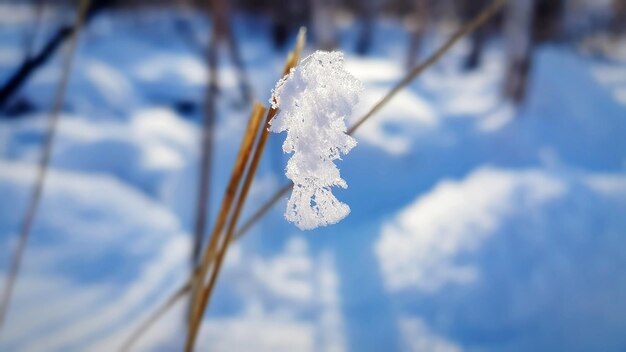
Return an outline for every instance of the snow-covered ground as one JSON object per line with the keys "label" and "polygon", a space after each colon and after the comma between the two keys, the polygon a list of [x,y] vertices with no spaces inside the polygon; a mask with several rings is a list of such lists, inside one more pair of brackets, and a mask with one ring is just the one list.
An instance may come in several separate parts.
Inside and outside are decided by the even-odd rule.
{"label": "snow-covered ground", "polygon": [[[501,45],[492,42],[481,68],[472,74],[459,70],[459,61],[469,48],[464,42],[357,131],[358,146],[338,166],[350,187],[335,194],[352,208],[351,214],[339,224],[303,233],[282,218],[286,199],[231,249],[202,331],[198,350],[233,351],[623,351],[626,347],[626,138],[626,65],[583,57],[567,46],[546,46],[536,52],[527,105],[517,112],[498,98],[503,68]],[[115,351],[131,330],[186,279],[188,268],[200,130],[199,126],[206,71],[202,58],[180,35],[170,17],[156,14],[137,20],[109,15],[97,17],[82,37],[54,149],[51,170],[0,345],[1,351]],[[58,57],[35,75],[22,92],[35,109],[24,117],[0,120],[0,279],[4,280],[35,173],[35,165],[60,69]],[[354,26],[341,28],[348,71],[366,84],[354,121],[402,77],[407,35],[392,21],[377,24],[373,55],[361,58],[352,53]],[[234,69],[226,54],[221,55],[217,139],[211,211],[215,210],[231,168],[250,108],[241,106]],[[256,99],[266,103],[280,71],[285,53],[272,51],[266,19],[240,15],[236,28]],[[245,217],[287,181],[283,172],[287,157],[279,150],[284,136],[272,135],[247,206]],[[180,304],[147,333],[137,346],[139,350],[170,351],[180,349],[184,332],[184,305]],[[22,56],[21,36],[29,19],[17,17],[0,31],[0,78],[6,79]],[[433,50],[444,34],[428,41],[425,51]],[[206,33],[207,24],[196,22],[198,33]]]}

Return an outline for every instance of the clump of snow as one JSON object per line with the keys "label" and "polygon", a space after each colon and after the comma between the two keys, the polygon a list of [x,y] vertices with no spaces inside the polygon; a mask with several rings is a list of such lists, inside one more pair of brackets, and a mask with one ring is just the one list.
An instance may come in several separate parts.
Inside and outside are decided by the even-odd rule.
{"label": "clump of snow", "polygon": [[294,153],[286,168],[286,176],[295,183],[287,206],[285,217],[301,229],[306,230],[337,223],[348,215],[350,211],[349,206],[341,202],[332,194],[331,187],[336,186],[347,188],[347,184],[340,176],[339,170],[333,161],[339,159],[342,154],[347,154],[356,144],[356,140],[346,134],[345,118],[350,116],[362,89],[362,83],[344,70],[344,59],[342,53],[317,51],[306,58],[284,78],[277,83],[270,101],[273,108],[279,109],[277,114],[271,121],[270,131],[279,133],[287,130],[287,136],[283,146],[284,153]]}

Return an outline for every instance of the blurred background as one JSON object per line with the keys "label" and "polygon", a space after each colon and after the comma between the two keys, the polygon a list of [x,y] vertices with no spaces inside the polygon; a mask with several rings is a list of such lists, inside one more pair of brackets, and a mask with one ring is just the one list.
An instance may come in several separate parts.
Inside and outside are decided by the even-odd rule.
{"label": "blurred background", "polygon": [[[334,193],[351,207],[351,214],[338,224],[303,233],[283,218],[287,195],[231,247],[197,343],[200,351],[626,351],[626,0],[510,0],[505,9],[463,40],[373,116],[355,134],[359,145],[337,165],[350,188]],[[344,51],[347,70],[366,85],[349,125],[357,120],[414,67],[444,43],[454,32],[490,4],[489,0],[391,0],[91,1],[79,28],[75,26],[79,1],[22,0],[0,3],[0,287],[5,290],[34,189],[42,154],[51,153],[45,181],[0,336],[0,351],[115,351],[141,322],[187,280],[197,242],[193,234],[212,227],[254,100],[267,103],[300,26],[309,29],[305,56],[318,49]],[[283,173],[289,156],[282,153],[283,135],[271,135],[242,217],[246,219],[288,182]],[[184,340],[187,299],[183,299],[141,337],[132,350],[179,351]],[[49,122],[59,117],[51,144]],[[74,51],[71,45],[74,32],[80,34]],[[70,75],[63,89],[64,72]]]}

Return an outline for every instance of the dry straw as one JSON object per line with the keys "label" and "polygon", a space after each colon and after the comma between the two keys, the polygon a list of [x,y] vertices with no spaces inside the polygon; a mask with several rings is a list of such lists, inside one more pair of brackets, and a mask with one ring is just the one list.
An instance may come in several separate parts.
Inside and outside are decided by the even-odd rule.
{"label": "dry straw", "polygon": [[[265,123],[258,141],[244,181],[240,188],[240,181],[249,159],[252,144],[257,134],[259,123],[266,109],[263,105],[257,103],[253,111],[232,175],[208,246],[197,274],[192,281],[192,294],[189,327],[185,347],[185,351],[192,351],[201,324],[202,318],[209,302],[227,250],[237,224],[238,219],[246,199],[269,135],[268,127],[277,110],[272,108],[267,113]],[[305,42],[305,32],[302,28],[299,34],[296,46],[293,52],[289,55],[283,72],[283,76],[290,72],[295,66],[299,60],[300,54]],[[236,190],[240,189],[235,207],[231,208]],[[222,231],[230,213],[230,222],[225,235]],[[209,269],[211,269],[208,284],[205,288],[204,282]]]}

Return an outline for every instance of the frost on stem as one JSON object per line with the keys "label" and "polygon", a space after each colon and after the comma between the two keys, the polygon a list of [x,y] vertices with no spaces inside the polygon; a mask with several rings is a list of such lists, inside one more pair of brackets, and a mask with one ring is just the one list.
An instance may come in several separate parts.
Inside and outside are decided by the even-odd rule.
{"label": "frost on stem", "polygon": [[287,206],[285,217],[301,229],[306,230],[337,223],[349,214],[350,208],[335,197],[330,190],[332,186],[347,188],[346,182],[340,177],[340,173],[333,161],[340,158],[341,154],[347,154],[356,144],[356,140],[346,134],[346,125],[344,119],[352,113],[352,108],[358,101],[362,86],[360,82],[343,69],[343,54],[339,52],[329,52],[317,51],[306,58],[284,78],[277,83],[270,101],[273,108],[279,109],[277,114],[271,121],[270,131],[278,133],[288,131],[283,146],[284,153],[293,153],[286,169],[286,176],[295,183]]}

